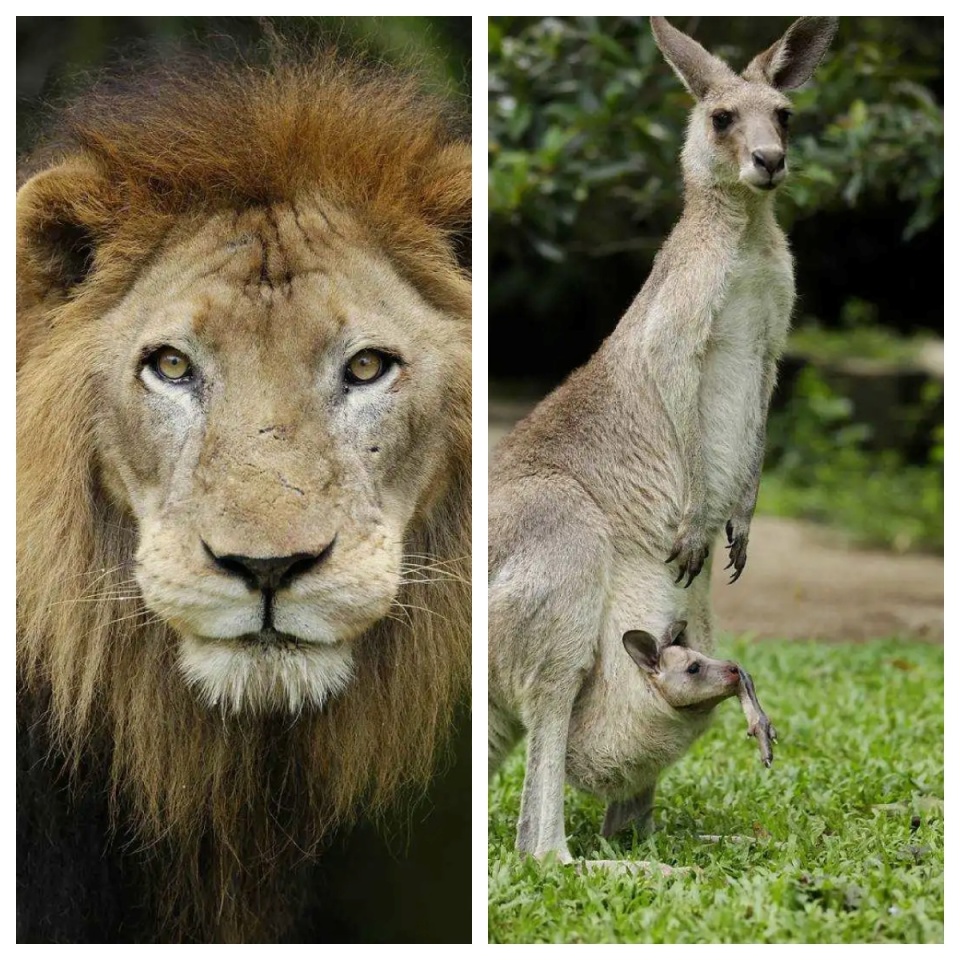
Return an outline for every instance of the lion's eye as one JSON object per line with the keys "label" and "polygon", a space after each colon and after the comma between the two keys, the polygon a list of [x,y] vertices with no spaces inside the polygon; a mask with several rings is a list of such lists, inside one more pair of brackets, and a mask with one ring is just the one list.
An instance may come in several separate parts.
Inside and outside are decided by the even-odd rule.
{"label": "lion's eye", "polygon": [[191,361],[184,353],[172,347],[164,346],[157,350],[149,357],[148,362],[156,373],[163,379],[173,382],[182,382],[191,378],[193,371]]}
{"label": "lion's eye", "polygon": [[388,370],[391,364],[391,358],[378,351],[368,349],[360,352],[351,358],[346,367],[345,377],[349,384],[367,384],[376,381]]}

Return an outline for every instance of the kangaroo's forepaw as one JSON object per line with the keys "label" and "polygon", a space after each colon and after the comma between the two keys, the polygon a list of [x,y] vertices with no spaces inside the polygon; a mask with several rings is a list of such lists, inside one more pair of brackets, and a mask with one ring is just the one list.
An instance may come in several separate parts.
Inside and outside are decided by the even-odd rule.
{"label": "kangaroo's forepaw", "polygon": [[678,562],[678,574],[675,581],[678,585],[686,576],[684,587],[689,587],[702,570],[709,553],[709,543],[698,528],[691,528],[679,533],[674,543],[671,553],[666,559],[666,563]]}
{"label": "kangaroo's forepaw", "polygon": [[734,569],[729,582],[733,584],[739,579],[746,565],[749,530],[748,525],[732,518],[726,525],[726,532],[728,543],[727,548],[729,552],[729,561],[724,570]]}

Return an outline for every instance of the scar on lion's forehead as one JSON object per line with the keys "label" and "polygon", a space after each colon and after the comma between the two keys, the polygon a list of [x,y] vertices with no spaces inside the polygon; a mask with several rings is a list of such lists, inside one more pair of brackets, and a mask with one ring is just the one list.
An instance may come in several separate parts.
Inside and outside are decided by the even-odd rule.
{"label": "scar on lion's forehead", "polygon": [[213,288],[199,289],[183,298],[180,302],[168,305],[163,314],[173,321],[186,324],[194,335],[219,341],[223,338],[222,346],[229,347],[232,337],[243,331],[260,336],[266,333],[279,334],[288,329],[316,339],[319,348],[326,349],[332,339],[340,338],[355,325],[358,316],[367,316],[368,312],[335,284],[326,282],[324,277],[315,278],[306,271],[294,288],[280,296],[261,296],[251,289],[251,275],[242,270],[232,282],[217,282]]}

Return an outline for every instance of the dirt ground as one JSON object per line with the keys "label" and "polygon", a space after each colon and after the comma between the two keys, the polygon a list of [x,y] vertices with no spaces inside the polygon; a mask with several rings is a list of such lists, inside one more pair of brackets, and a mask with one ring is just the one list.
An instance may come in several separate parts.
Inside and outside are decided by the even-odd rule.
{"label": "dirt ground", "polygon": [[[923,555],[902,555],[854,548],[838,532],[802,521],[763,516],[755,518],[752,528],[746,569],[737,584],[729,585],[722,569],[726,552],[719,552],[713,573],[714,605],[717,628],[738,633],[750,633],[760,638],[784,638],[859,641],[880,637],[898,636],[943,643],[944,570],[942,558]],[[490,401],[490,450],[529,407],[524,404]]]}

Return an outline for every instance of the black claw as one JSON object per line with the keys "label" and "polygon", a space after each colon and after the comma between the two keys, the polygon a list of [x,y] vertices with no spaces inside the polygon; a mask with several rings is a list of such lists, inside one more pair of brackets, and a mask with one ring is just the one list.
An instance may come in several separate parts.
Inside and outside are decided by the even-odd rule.
{"label": "black claw", "polygon": [[681,550],[678,546],[673,551],[666,559],[665,563],[670,563],[677,559],[680,554]]}
{"label": "black claw", "polygon": [[680,583],[686,573],[686,569],[685,565],[681,565],[680,571],[677,577],[674,582],[675,584]]}
{"label": "black claw", "polygon": [[731,555],[730,559],[728,563],[724,568],[724,570],[727,570],[734,566],[735,558]]}
{"label": "black claw", "polygon": [[742,573],[742,567],[736,569],[735,573],[731,577],[729,584],[731,585],[736,582],[740,577]]}

